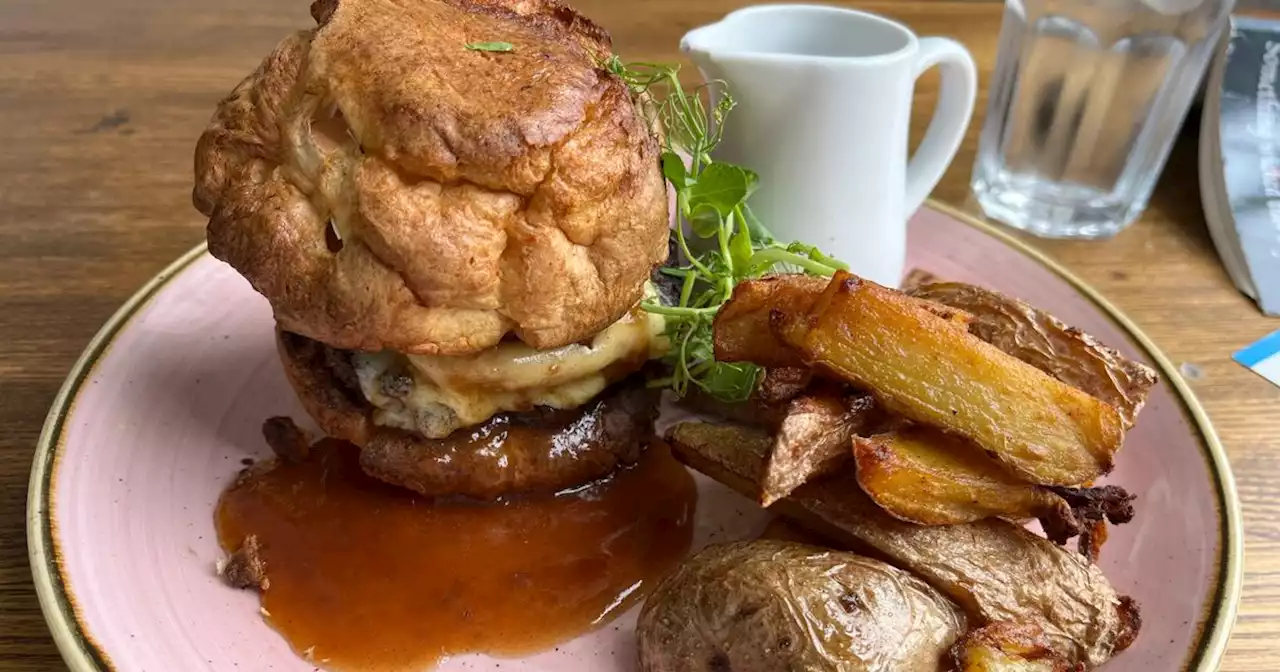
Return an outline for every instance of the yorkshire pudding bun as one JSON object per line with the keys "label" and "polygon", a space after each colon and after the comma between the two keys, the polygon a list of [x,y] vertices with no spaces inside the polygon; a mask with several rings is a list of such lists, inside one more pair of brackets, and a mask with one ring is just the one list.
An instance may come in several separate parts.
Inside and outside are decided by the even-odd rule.
{"label": "yorkshire pudding bun", "polygon": [[[557,0],[321,0],[311,5],[318,27],[289,36],[219,105],[196,150],[193,202],[208,218],[209,250],[243,274],[270,302],[280,327],[341,349],[459,356],[488,348],[511,334],[537,349],[557,347],[586,338],[623,316],[641,297],[644,281],[667,253],[668,199],[659,164],[659,143],[624,82],[601,67],[612,48],[606,32]],[[468,47],[481,42],[510,42],[514,50],[501,53]]]}

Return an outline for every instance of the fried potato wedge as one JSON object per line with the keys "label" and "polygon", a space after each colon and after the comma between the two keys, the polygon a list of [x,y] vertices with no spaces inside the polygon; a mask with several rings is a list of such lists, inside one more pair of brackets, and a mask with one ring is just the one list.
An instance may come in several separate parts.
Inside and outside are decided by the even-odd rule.
{"label": "fried potato wedge", "polygon": [[855,436],[875,426],[882,414],[869,395],[836,396],[820,395],[807,395],[792,399],[781,422],[774,433],[774,439],[766,459],[758,500],[761,505],[767,507],[807,481],[839,470],[851,462],[849,446]]}
{"label": "fried potato wedge", "polygon": [[1155,372],[1148,366],[1127,358],[1077,329],[1068,326],[1053,316],[1023,302],[977,286],[951,282],[934,282],[919,285],[910,291],[911,295],[960,310],[970,316],[968,332],[1065,383],[1116,407],[1127,429],[1133,425],[1150,389],[1158,381]]}
{"label": "fried potato wedge", "polygon": [[1116,524],[1128,523],[1134,515],[1133,496],[1119,486],[1084,488],[1047,487],[1030,484],[1014,476],[966,440],[922,425],[903,425],[869,438],[853,437],[857,480],[863,491],[885,511],[899,519],[924,525],[961,524],[989,518],[1016,520],[1038,518],[1047,537],[1059,545],[1080,534],[1080,552],[1095,562],[1106,537],[1106,520]]}
{"label": "fried potato wedge", "polygon": [[1115,408],[956,328],[897,292],[843,272],[838,274],[810,310],[773,309],[771,325],[777,335],[801,354],[804,360],[873,393],[882,406],[911,420],[947,430],[973,441],[1019,476],[1032,483],[1068,486],[1088,483],[1110,471],[1124,435],[1123,422]]}
{"label": "fried potato wedge", "polygon": [[853,441],[857,480],[863,491],[887,512],[900,519],[924,525],[941,525],[966,523],[993,517],[1020,518],[1048,518],[1066,526],[1074,523],[1075,517],[1065,500],[1048,490],[1015,477],[967,441],[932,428],[916,425],[867,438],[855,437]]}
{"label": "fried potato wedge", "polygon": [[914,268],[907,273],[899,287],[901,291],[914,295],[915,290],[924,285],[934,283],[943,282],[943,279],[928,271],[918,268]]}
{"label": "fried potato wedge", "polygon": [[812,370],[807,368],[766,368],[754,393],[755,397],[764,404],[776,404],[789,401],[806,392],[814,383]]}
{"label": "fried potato wedge", "polygon": [[756,390],[746,402],[726,403],[696,389],[678,403],[697,413],[763,429],[775,437],[768,455],[757,501],[765,508],[806,481],[851,465],[853,457],[849,447],[854,435],[871,433],[881,427],[887,418],[869,394],[850,391],[846,386],[830,381],[814,381],[808,368],[771,368],[766,370]]}
{"label": "fried potato wedge", "polygon": [[972,320],[973,316],[967,312],[949,307],[935,302],[917,299],[915,302],[920,307],[935,315],[954,327],[963,330],[967,330],[969,324]]}
{"label": "fried potato wedge", "polygon": [[[1096,666],[1131,644],[1141,624],[1136,603],[1117,594],[1099,569],[1082,557],[1007,521],[995,519],[960,525],[922,526],[898,520],[883,511],[861,491],[852,472],[844,472],[802,486],[770,508],[824,537],[833,547],[870,553],[920,577],[954,600],[978,623],[1021,622],[1041,628],[1052,649],[1070,661]],[[677,457],[691,467],[751,498],[758,492],[772,438],[767,432],[735,425],[687,422],[674,425],[666,434]]]}
{"label": "fried potato wedge", "polygon": [[1106,485],[1087,488],[1052,487],[1047,489],[1064,500],[1075,518],[1066,522],[1050,517],[1042,517],[1041,522],[1047,536],[1056,543],[1065,543],[1069,537],[1079,535],[1079,553],[1095,562],[1107,537],[1106,523],[1117,525],[1130,522],[1135,514],[1134,502],[1136,498],[1120,486]]}
{"label": "fried potato wedge", "polygon": [[[773,310],[808,311],[830,283],[827,279],[808,275],[788,274],[745,280],[736,286],[730,300],[723,305],[716,316],[713,327],[714,352],[717,360],[727,362],[751,362],[769,368],[804,368],[803,360],[770,330],[770,315]],[[966,329],[972,317],[965,311],[924,299],[911,297],[905,299],[961,330]]]}
{"label": "fried potato wedge", "polygon": [[761,486],[755,496],[760,505],[767,507],[805,482],[853,465],[853,455],[849,448],[855,435],[875,431],[886,418],[869,394],[851,393],[829,383],[785,401],[769,402],[755,395],[745,403],[728,404],[705,395],[691,394],[680,402],[687,408],[704,415],[759,428],[774,437],[766,457],[765,470],[760,480]]}
{"label": "fried potato wedge", "polygon": [[795,274],[771,276],[743,281],[736,285],[730,300],[723,305],[716,315],[713,326],[714,353],[717,360],[727,362],[750,362],[769,368],[804,368],[804,363],[797,354],[777,338],[770,329],[770,312],[783,306],[791,310],[807,311],[820,296],[828,284],[827,279],[806,275]]}
{"label": "fried potato wedge", "polygon": [[1081,664],[1071,662],[1055,654],[1050,647],[1041,629],[1033,625],[1012,623],[996,623],[969,632],[952,647],[951,653],[954,669],[960,672],[1084,672],[1086,668]]}
{"label": "fried potato wedge", "polygon": [[1088,523],[1080,533],[1078,541],[1079,552],[1092,562],[1097,563],[1100,557],[1102,549],[1109,536],[1106,520],[1096,520]]}

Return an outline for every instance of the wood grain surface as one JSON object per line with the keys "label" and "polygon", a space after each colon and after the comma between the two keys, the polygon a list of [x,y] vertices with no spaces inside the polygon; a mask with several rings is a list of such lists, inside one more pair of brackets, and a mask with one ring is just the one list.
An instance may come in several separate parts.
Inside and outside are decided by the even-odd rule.
{"label": "wood grain surface", "polygon": [[[23,530],[29,461],[46,412],[70,366],[104,320],[147,279],[203,238],[204,220],[190,207],[191,148],[218,101],[288,32],[311,23],[305,0],[2,0],[0,4],[0,671],[31,672],[65,669],[47,632],[31,585]],[[1265,319],[1228,281],[1206,232],[1198,196],[1194,128],[1189,122],[1146,214],[1130,229],[1107,243],[1033,242],[1083,277],[1134,319],[1190,376],[1230,454],[1244,506],[1247,553],[1243,605],[1223,670],[1272,671],[1280,658],[1280,390],[1229,360],[1232,352],[1280,326],[1280,321]],[[733,0],[577,0],[580,7],[612,31],[618,51],[631,59],[674,59],[680,35],[744,3]],[[985,86],[994,63],[1002,5],[983,1],[878,0],[855,4],[903,20],[920,33],[956,37],[974,51]],[[967,188],[985,99],[980,99],[975,124],[935,196],[975,212]],[[927,75],[917,98],[914,127],[918,133],[936,98],[936,81]]]}

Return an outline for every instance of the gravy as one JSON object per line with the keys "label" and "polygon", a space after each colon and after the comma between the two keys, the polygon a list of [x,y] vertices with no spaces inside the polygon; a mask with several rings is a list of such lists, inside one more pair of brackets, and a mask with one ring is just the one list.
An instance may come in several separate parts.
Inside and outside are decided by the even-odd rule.
{"label": "gravy", "polygon": [[306,460],[247,475],[223,493],[215,516],[221,544],[230,553],[249,533],[258,536],[270,586],[261,595],[265,617],[305,659],[332,670],[420,670],[453,655],[476,652],[513,657],[545,649],[605,624],[641,599],[653,582],[688,553],[697,494],[692,478],[663,444],[655,443],[636,466],[572,494],[495,503],[439,502],[378,482],[361,472],[356,447],[327,439],[317,444]]}

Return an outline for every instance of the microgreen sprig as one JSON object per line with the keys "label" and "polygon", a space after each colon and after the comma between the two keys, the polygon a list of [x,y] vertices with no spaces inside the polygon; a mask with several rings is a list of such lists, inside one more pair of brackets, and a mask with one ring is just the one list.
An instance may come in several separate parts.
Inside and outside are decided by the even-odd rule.
{"label": "microgreen sprig", "polygon": [[487,41],[485,42],[472,42],[465,45],[466,49],[473,51],[492,52],[504,53],[509,52],[513,52],[515,49],[514,45],[508,42],[496,41]]}
{"label": "microgreen sprig", "polygon": [[[651,387],[669,387],[683,397],[693,384],[720,400],[732,402],[745,400],[754,389],[761,371],[755,364],[718,362],[714,356],[712,322],[739,281],[773,272],[803,272],[828,277],[846,265],[801,242],[783,246],[752,212],[747,201],[758,186],[759,176],[749,169],[713,159],[711,154],[721,141],[726,118],[735,105],[723,82],[715,82],[687,91],[679,84],[679,66],[649,63],[624,63],[615,55],[605,63],[605,68],[623,80],[641,103],[652,125],[663,132],[662,171],[675,193],[680,222],[672,231],[683,265],[661,269],[662,273],[680,280],[679,303],[669,306],[650,299],[641,304],[646,311],[664,316],[667,324],[665,334],[672,345],[664,360],[672,368],[669,376],[650,381]],[[716,99],[709,112],[703,97]]]}

